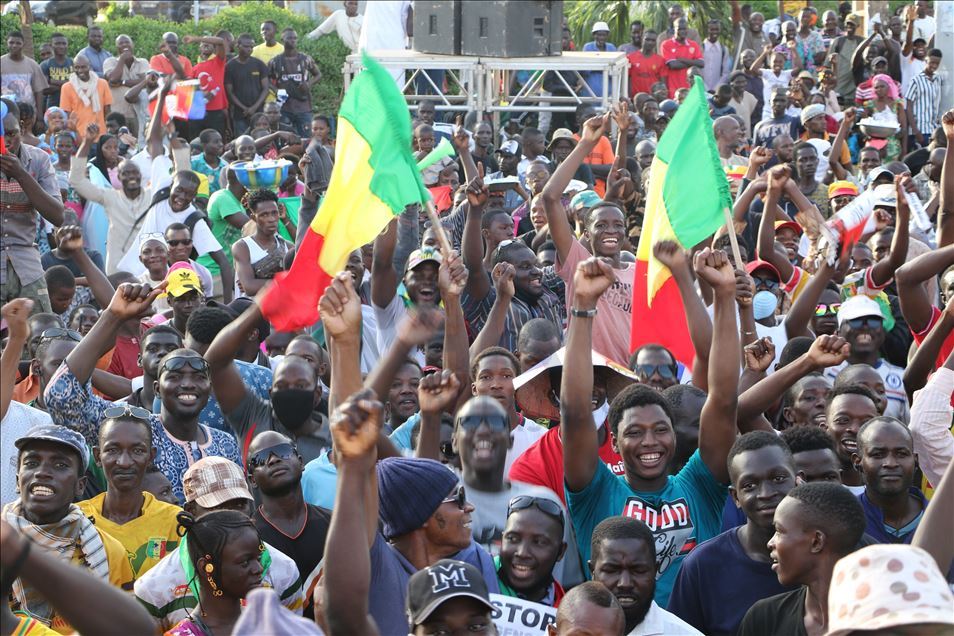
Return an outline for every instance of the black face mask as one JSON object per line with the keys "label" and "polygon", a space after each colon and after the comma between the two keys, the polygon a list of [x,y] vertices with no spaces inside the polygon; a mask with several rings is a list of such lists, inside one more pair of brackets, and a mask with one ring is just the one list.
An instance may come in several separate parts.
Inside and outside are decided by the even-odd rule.
{"label": "black face mask", "polygon": [[294,431],[301,428],[310,418],[314,409],[315,395],[314,390],[304,389],[283,389],[271,391],[271,401],[274,413],[280,423],[288,429]]}

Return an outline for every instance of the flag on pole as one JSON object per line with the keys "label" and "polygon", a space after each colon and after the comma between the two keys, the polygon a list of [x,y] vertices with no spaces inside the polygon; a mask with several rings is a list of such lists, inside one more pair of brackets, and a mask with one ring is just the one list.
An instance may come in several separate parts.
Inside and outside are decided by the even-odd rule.
{"label": "flag on pole", "polygon": [[643,226],[637,250],[631,333],[631,351],[651,342],[670,348],[678,361],[690,367],[694,356],[684,308],[677,285],[669,270],[653,257],[653,244],[665,240],[675,240],[685,248],[690,248],[713,234],[724,222],[723,209],[731,206],[728,182],[720,162],[712,130],[712,124],[702,80],[697,77],[689,95],[677,111],[660,140],[652,163]]}
{"label": "flag on pole", "polygon": [[183,120],[200,120],[204,118],[206,113],[206,98],[200,87],[198,79],[178,82],[173,93],[167,96],[165,101],[166,109],[170,117]]}
{"label": "flag on pole", "polygon": [[355,79],[345,96],[339,114],[335,163],[324,199],[297,252],[290,271],[276,275],[275,283],[261,301],[262,312],[278,331],[291,331],[311,326],[319,319],[318,301],[334,276],[344,269],[349,253],[371,241],[409,204],[425,202],[428,196],[411,151],[411,130],[406,103],[390,74],[368,55],[363,54],[364,70]]}

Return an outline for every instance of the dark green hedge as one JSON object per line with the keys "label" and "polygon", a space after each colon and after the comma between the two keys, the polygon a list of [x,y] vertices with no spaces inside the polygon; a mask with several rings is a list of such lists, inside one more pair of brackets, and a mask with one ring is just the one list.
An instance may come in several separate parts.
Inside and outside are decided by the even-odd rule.
{"label": "dark green hedge", "polygon": [[[106,47],[113,51],[115,38],[122,33],[133,39],[137,56],[147,59],[158,52],[162,34],[171,30],[182,36],[189,34],[198,35],[213,34],[222,29],[227,29],[237,36],[245,32],[252,34],[257,43],[261,41],[259,34],[261,22],[270,19],[275,21],[281,29],[288,26],[295,28],[299,36],[299,49],[314,58],[322,73],[322,79],[313,89],[315,112],[335,115],[340,105],[343,83],[341,71],[348,49],[334,33],[317,40],[306,39],[305,34],[314,29],[317,23],[308,17],[279,8],[270,3],[250,2],[239,6],[225,9],[212,18],[201,20],[197,27],[192,21],[178,24],[167,21],[137,17],[127,17],[99,23],[103,28]],[[77,26],[55,27],[37,23],[33,27],[35,46],[49,41],[51,33],[61,32],[68,37],[70,56],[86,46],[86,28]],[[0,26],[4,35],[19,28],[19,18],[14,15],[0,16]],[[180,52],[194,62],[198,56],[198,45],[181,45]],[[6,53],[5,36],[0,45],[0,53]]]}

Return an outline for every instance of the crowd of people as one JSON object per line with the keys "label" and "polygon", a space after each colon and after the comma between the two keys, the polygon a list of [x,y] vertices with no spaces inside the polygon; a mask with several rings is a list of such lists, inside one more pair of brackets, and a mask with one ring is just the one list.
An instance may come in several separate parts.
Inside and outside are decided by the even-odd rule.
{"label": "crowd of people", "polygon": [[[66,36],[56,32],[38,61],[24,54],[22,33],[7,32],[1,84],[3,146],[0,163],[2,350],[0,357],[0,537],[2,634],[420,634],[497,633],[503,598],[538,608],[549,634],[649,635],[749,635],[943,634],[954,630],[954,435],[954,154],[954,109],[943,113],[931,6],[925,0],[877,18],[805,9],[769,19],[732,0],[732,37],[711,21],[703,40],[674,3],[666,31],[631,23],[629,95],[603,114],[590,105],[497,121],[473,113],[454,122],[431,100],[408,110],[415,159],[424,160],[444,138],[454,150],[421,170],[440,217],[436,225],[420,206],[408,206],[373,242],[353,251],[320,298],[320,322],[296,333],[278,331],[258,303],[293,260],[336,169],[335,113],[315,113],[311,89],[322,77],[314,60],[297,50],[297,32],[266,20],[259,34],[183,36],[201,48],[197,61],[180,54],[177,34],[143,44],[121,34],[110,47],[98,26],[88,28],[88,46],[71,59]],[[631,349],[630,337],[649,316],[634,315],[633,291],[646,202],[667,166],[654,155],[669,123],[700,83],[707,91],[713,142],[731,189],[733,223],[694,246],[665,240],[640,248],[672,272],[689,328],[695,357],[679,360],[662,341]],[[387,9],[404,21],[408,2],[370,3],[365,17],[350,0],[307,37],[336,33],[355,50]],[[202,120],[162,117],[166,96],[195,78],[207,104]],[[571,86],[602,95],[602,76],[549,71],[539,88],[554,97]],[[286,160],[289,174],[268,188],[250,185],[246,166],[267,159]],[[584,51],[614,51],[605,22],[597,22]],[[874,209],[851,233],[845,219],[865,201]],[[514,89],[532,77],[513,73]],[[826,252],[825,236],[842,238]]]}

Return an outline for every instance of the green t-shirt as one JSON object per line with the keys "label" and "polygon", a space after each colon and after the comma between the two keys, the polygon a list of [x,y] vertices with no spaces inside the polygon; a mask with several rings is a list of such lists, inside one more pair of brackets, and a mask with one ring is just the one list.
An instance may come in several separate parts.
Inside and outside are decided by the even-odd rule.
{"label": "green t-shirt", "polygon": [[574,493],[565,487],[566,499],[576,534],[583,564],[590,559],[590,538],[597,524],[606,518],[619,515],[635,518],[645,523],[656,537],[656,583],[655,602],[661,607],[666,607],[682,559],[699,544],[718,535],[721,530],[722,514],[729,488],[717,482],[701,458],[697,449],[683,468],[675,476],[669,476],[666,484],[661,490],[653,492],[638,492],[631,489],[623,476],[615,476],[603,462],[599,461],[592,481],[582,490]]}
{"label": "green t-shirt", "polygon": [[[241,239],[241,229],[233,226],[227,221],[227,217],[240,212],[245,214],[245,210],[240,201],[227,189],[221,189],[211,195],[207,208],[207,214],[210,221],[212,233],[218,241],[230,263],[234,265],[232,256],[231,247],[235,242]],[[208,254],[198,258],[198,262],[206,267],[215,279],[220,273],[219,267]]]}

